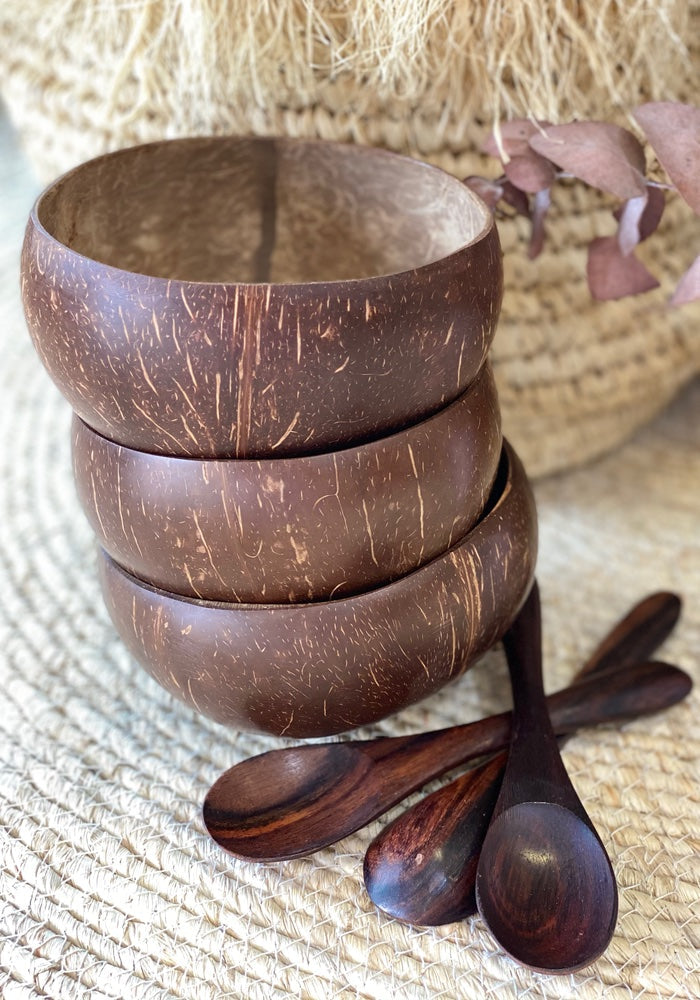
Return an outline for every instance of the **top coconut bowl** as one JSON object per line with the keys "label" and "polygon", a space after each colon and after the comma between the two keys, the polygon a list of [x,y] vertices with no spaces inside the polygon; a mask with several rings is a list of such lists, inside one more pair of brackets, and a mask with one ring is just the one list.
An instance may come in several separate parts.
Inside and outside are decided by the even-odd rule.
{"label": "top coconut bowl", "polygon": [[492,340],[502,297],[501,251],[491,214],[482,201],[457,179],[432,166],[380,150],[317,141],[220,137],[165,141],[122,150],[89,161],[60,178],[40,196],[29,218],[23,253],[23,299],[30,332],[45,366],[81,419],[104,436],[142,451],[197,457],[264,457],[312,453],[372,438],[421,419],[459,396],[482,366]]}

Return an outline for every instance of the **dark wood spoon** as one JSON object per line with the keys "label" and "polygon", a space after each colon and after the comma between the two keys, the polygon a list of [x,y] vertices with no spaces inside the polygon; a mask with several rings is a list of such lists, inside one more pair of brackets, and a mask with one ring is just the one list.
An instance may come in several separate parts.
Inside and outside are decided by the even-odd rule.
{"label": "dark wood spoon", "polygon": [[[420,925],[440,925],[465,919],[476,912],[475,883],[478,859],[499,792],[508,754],[504,751],[475,767],[421,800],[385,827],[371,843],[365,855],[364,878],[369,896],[380,909],[403,922]],[[634,666],[640,715],[668,707],[686,696],[693,683],[686,674],[669,667],[667,700],[659,700],[657,687],[649,690],[653,697],[643,705],[648,682],[664,667],[638,664],[636,659],[650,656],[668,636],[678,620],[681,604],[677,595],[657,592],[636,605],[606,637],[576,675],[575,682],[591,674]]]}
{"label": "dark wood spoon", "polygon": [[606,948],[614,931],[618,907],[617,886],[609,857],[566,772],[548,714],[541,671],[541,623],[539,593],[536,581],[517,619],[504,638],[514,700],[512,736],[507,764],[493,816],[482,846],[476,874],[476,897],[478,910],[496,940],[518,962],[537,971],[567,973],[592,963]]}
{"label": "dark wood spoon", "polygon": [[[371,821],[424,784],[468,760],[505,747],[510,737],[510,712],[473,723],[418,735],[370,740],[303,745],[271,751],[245,760],[226,771],[209,790],[203,805],[203,819],[212,838],[227,852],[248,860],[273,861],[306,855],[343,838]],[[586,725],[633,716],[639,712],[639,695],[626,676],[609,677],[604,689],[600,680],[585,682],[551,696],[548,702],[559,732],[565,733]],[[679,614],[679,600],[672,595],[653,595],[613,630],[624,658],[635,654],[645,658],[671,630]],[[665,699],[669,683],[679,683],[675,673],[669,678],[666,667],[647,683]]]}

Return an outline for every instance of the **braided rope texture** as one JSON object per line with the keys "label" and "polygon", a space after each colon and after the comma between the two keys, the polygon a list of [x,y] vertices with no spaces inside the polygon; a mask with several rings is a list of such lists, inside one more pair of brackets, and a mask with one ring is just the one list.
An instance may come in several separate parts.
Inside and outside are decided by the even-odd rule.
{"label": "braided rope texture", "polygon": [[[107,619],[97,588],[91,533],[77,505],[70,472],[68,407],[48,380],[30,344],[20,312],[17,271],[22,228],[36,187],[5,126],[0,134],[0,441],[0,691],[0,994],[7,1000],[223,1000],[329,1000],[570,998],[689,1000],[700,996],[700,695],[654,718],[578,735],[568,743],[564,761],[611,855],[621,891],[619,924],[609,950],[591,968],[567,977],[548,977],[524,971],[502,953],[479,918],[435,929],[409,928],[378,913],[363,890],[362,855],[382,821],[309,858],[264,867],[226,858],[207,838],[199,808],[209,784],[231,764],[286,741],[226,731],[176,703],[131,661]],[[663,653],[700,678],[700,535],[700,384],[694,383],[660,418],[616,454],[575,472],[537,483],[541,533],[539,576],[543,597],[547,688],[565,684],[599,637],[633,602],[656,588],[677,589],[685,598],[685,615]],[[508,706],[507,672],[501,653],[494,650],[452,687],[362,735],[408,733],[476,718]]]}

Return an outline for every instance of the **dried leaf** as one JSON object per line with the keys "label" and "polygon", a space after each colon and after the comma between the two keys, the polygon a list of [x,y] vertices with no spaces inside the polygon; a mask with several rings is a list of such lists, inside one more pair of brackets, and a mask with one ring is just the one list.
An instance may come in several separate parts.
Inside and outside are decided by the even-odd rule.
{"label": "dried leaf", "polygon": [[700,216],[700,108],[675,102],[651,102],[636,108],[634,116],[643,129],[660,162],[681,195],[696,214]]}
{"label": "dried leaf", "polygon": [[530,137],[529,143],[534,150],[586,183],[624,199],[640,196],[644,194],[646,183],[644,177],[645,161],[643,148],[632,133],[616,125],[602,122],[576,122],[549,127],[545,134],[537,133]]}
{"label": "dried leaf", "polygon": [[478,174],[471,174],[463,179],[462,183],[466,185],[485,202],[492,211],[503,196],[503,186],[500,178],[496,181],[491,181],[484,177],[479,177]]}
{"label": "dried leaf", "polygon": [[680,280],[676,289],[670,301],[671,306],[680,306],[695,301],[700,301],[700,254],[693,262]]}
{"label": "dried leaf", "polygon": [[[638,238],[639,242],[646,240],[657,229],[662,217],[665,206],[665,199],[664,190],[648,184],[646,203],[638,223]],[[615,219],[620,222],[627,203],[613,211]]]}
{"label": "dried leaf", "polygon": [[[529,141],[530,137],[551,123],[544,121],[534,122],[529,119],[514,119],[499,124],[498,129],[500,136],[500,149],[495,130],[491,133],[483,145],[482,150],[488,154],[506,162],[508,158],[525,154],[530,150]],[[505,152],[505,157],[501,154]]]}
{"label": "dried leaf", "polygon": [[631,253],[640,241],[640,223],[647,204],[647,197],[646,192],[644,195],[629,199],[624,203],[619,214],[619,221],[617,233],[617,239],[620,250],[625,256]]}
{"label": "dried leaf", "polygon": [[589,288],[593,297],[598,300],[618,299],[630,295],[640,294],[657,287],[659,283],[633,254],[624,255],[621,251],[616,236],[595,238],[590,244],[588,253],[587,274]]}
{"label": "dried leaf", "polygon": [[509,180],[502,178],[502,200],[516,211],[516,215],[524,216],[530,218],[530,203],[528,195],[524,191],[512,184]]}
{"label": "dried leaf", "polygon": [[545,218],[551,202],[551,193],[549,189],[545,189],[536,193],[533,198],[532,219],[532,227],[530,241],[528,249],[528,258],[535,259],[542,251],[546,235],[545,226]]}
{"label": "dried leaf", "polygon": [[535,193],[551,186],[556,178],[555,168],[549,160],[531,150],[525,153],[513,156],[504,167],[505,173],[512,184],[523,191],[530,193]]}
{"label": "dried leaf", "polygon": [[468,187],[484,201],[490,209],[495,209],[497,203],[503,195],[503,187],[500,179],[496,181],[491,180],[475,175],[471,175],[463,179],[463,183]]}

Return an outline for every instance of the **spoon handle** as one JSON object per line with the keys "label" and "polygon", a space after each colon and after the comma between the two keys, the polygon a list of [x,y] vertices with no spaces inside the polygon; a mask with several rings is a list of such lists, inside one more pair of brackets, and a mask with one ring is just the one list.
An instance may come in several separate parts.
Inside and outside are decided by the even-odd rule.
{"label": "spoon handle", "polygon": [[[546,741],[558,751],[554,728],[558,737],[584,727],[619,721],[657,710],[670,695],[678,700],[687,694],[689,682],[687,674],[668,664],[650,662],[615,671],[610,669],[582,679],[571,685],[541,699],[546,715],[543,723],[529,714],[538,730],[534,734],[521,726],[519,739],[524,754],[535,760],[541,751],[539,732],[544,732]],[[472,759],[504,749],[516,738],[511,729],[512,713],[506,712],[460,726],[411,736],[373,741],[362,745],[362,754],[372,759],[376,784],[386,786],[380,797],[384,811],[429,781]]]}
{"label": "spoon handle", "polygon": [[[510,712],[442,731],[395,737],[294,746],[272,750],[240,762],[220,776],[208,792],[203,807],[205,825],[216,842],[237,857],[270,861],[301,856],[331,844],[362,827],[429,781],[469,760],[507,747],[510,735]],[[665,707],[686,696],[690,682],[687,674],[666,664],[636,664],[628,671],[610,671],[598,680],[583,682],[549,697],[548,705],[559,732],[631,717]],[[640,604],[641,614],[630,613],[616,628],[619,642],[650,655],[663,630],[670,631],[679,602],[673,595],[654,595]],[[658,639],[645,639],[652,629]],[[636,635],[630,643],[629,630]]]}
{"label": "spoon handle", "polygon": [[[440,770],[432,769],[429,777],[419,783],[423,783],[470,759],[464,754],[468,748],[472,757],[505,746],[510,734],[510,715],[509,711],[472,723],[443,730],[391,738],[382,737],[362,743],[363,751],[377,763],[384,762],[387,767],[402,758],[407,772],[415,773],[418,780],[425,771],[429,758],[438,752],[446,765]],[[678,620],[682,606],[679,596],[669,592],[656,592],[641,600],[620,620],[598,645],[576,675],[574,683],[584,680],[592,673],[603,673],[648,660],[671,633]],[[560,734],[590,723],[566,719],[562,712],[578,711],[568,695],[558,692],[549,699],[549,712],[561,713],[558,728]]]}
{"label": "spoon handle", "polygon": [[513,734],[499,795],[480,853],[476,876],[476,901],[480,915],[495,938],[509,955],[531,969],[564,974],[589,964],[604,952],[613,934],[618,912],[618,892],[610,860],[599,836],[575,790],[561,758],[545,700],[541,658],[541,626],[539,592],[536,580],[518,618],[503,640],[513,689]]}
{"label": "spoon handle", "polygon": [[[660,592],[649,595],[632,608],[603,639],[575,676],[576,691],[568,687],[548,697],[548,707],[560,736],[593,723],[590,710],[594,699],[597,703],[594,709],[598,723],[632,717],[645,711],[640,699],[646,695],[654,703],[657,692],[650,683],[650,678],[645,678],[646,687],[629,685],[629,678],[622,675],[594,689],[586,680],[590,674],[603,674],[647,660],[672,631],[680,615],[681,601],[676,594]],[[503,748],[510,737],[511,714],[507,712],[464,725],[405,737],[383,738],[365,743],[362,750],[379,765],[392,770],[391,780],[395,785],[397,777],[394,767],[399,763],[403,786],[415,775],[416,784],[406,790],[403,797],[421,785],[478,755]],[[663,697],[668,682],[678,681],[681,689],[685,689],[686,676],[658,676],[659,694]]]}
{"label": "spoon handle", "polygon": [[503,642],[509,669],[513,698],[512,732],[506,768],[508,780],[503,782],[492,820],[518,803],[535,801],[552,802],[573,810],[590,826],[590,821],[572,786],[559,752],[559,746],[551,720],[544,688],[542,669],[541,624],[541,609],[538,584],[535,580],[529,595],[516,620],[504,637]]}
{"label": "spoon handle", "polygon": [[680,616],[682,605],[680,597],[672,592],[661,591],[649,595],[634,606],[603,639],[576,674],[575,681],[593,672],[598,673],[611,669],[618,669],[640,662],[650,660],[655,652],[671,634]]}
{"label": "spoon handle", "polygon": [[546,703],[541,665],[542,658],[541,608],[538,585],[536,579],[528,596],[515,621],[503,637],[503,643],[509,670],[513,699],[513,710],[511,747],[519,740],[539,740],[542,736],[554,738]]}
{"label": "spoon handle", "polygon": [[[399,920],[416,925],[433,926],[464,920],[476,912],[475,883],[479,853],[497,800],[508,755],[503,750],[422,799],[385,826],[369,846],[364,859],[364,880],[369,896],[380,909]],[[574,685],[593,674],[617,671],[617,681],[633,681],[628,693],[633,693],[638,715],[666,708],[685,697],[691,684],[687,676],[674,668],[642,663],[669,637],[680,615],[681,601],[676,594],[661,592],[649,595],[632,608],[594,650],[574,677]],[[558,712],[567,710],[557,706],[555,694],[547,703],[559,723]],[[634,705],[617,700],[619,719],[624,719],[624,707],[634,711]],[[560,746],[567,736],[559,735]]]}

